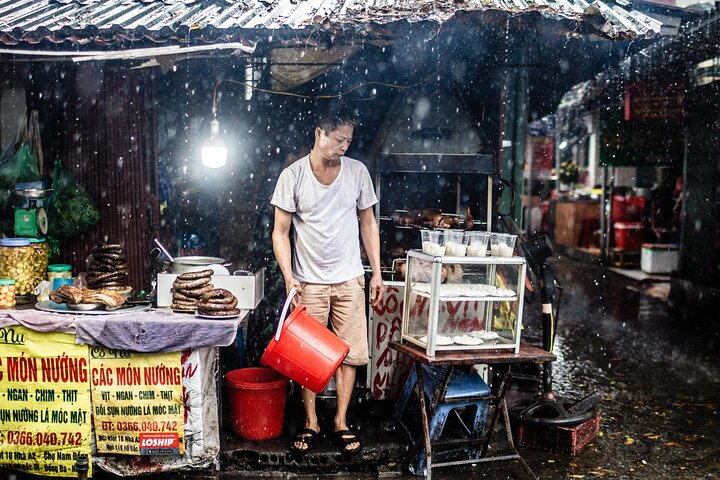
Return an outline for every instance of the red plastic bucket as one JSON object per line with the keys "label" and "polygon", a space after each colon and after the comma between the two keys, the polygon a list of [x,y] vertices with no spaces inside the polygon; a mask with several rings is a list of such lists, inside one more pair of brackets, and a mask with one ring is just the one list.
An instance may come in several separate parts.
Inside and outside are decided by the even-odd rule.
{"label": "red plastic bucket", "polygon": [[635,221],[643,218],[645,206],[645,197],[628,197],[617,195],[612,197],[611,219],[614,222]]}
{"label": "red plastic bucket", "polygon": [[231,423],[234,434],[248,440],[264,440],[276,438],[282,433],[285,409],[286,390],[289,379],[272,369],[266,368],[243,368],[228,372],[223,379],[227,389]]}
{"label": "red plastic bucket", "polygon": [[287,311],[296,292],[292,289],[284,305],[276,334],[267,347],[260,361],[262,365],[273,368],[303,386],[317,393],[321,393],[349,351],[349,346],[314,318],[308,314],[304,306],[300,305],[286,318]]}
{"label": "red plastic bucket", "polygon": [[614,234],[615,248],[631,251],[639,251],[642,245],[644,236],[644,227],[642,223],[636,222],[618,222],[613,225],[614,229]]}
{"label": "red plastic bucket", "polygon": [[621,195],[612,195],[611,220],[614,222],[621,222],[626,220],[625,212],[626,206],[626,197]]}

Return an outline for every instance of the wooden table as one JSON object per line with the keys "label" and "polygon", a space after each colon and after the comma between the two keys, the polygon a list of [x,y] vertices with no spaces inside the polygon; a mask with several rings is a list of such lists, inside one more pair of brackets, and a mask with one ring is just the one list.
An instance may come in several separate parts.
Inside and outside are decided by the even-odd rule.
{"label": "wooden table", "polygon": [[[478,350],[462,352],[455,351],[438,353],[434,356],[428,356],[423,349],[414,345],[391,341],[389,347],[409,357],[414,361],[417,379],[416,391],[419,398],[423,432],[423,446],[425,450],[427,466],[425,475],[428,480],[432,479],[432,468],[437,467],[479,463],[492,461],[516,459],[520,461],[534,479],[538,479],[516,450],[513,440],[505,397],[510,386],[511,374],[506,373],[496,394],[483,398],[495,407],[487,427],[488,434],[481,439],[469,439],[462,444],[481,446],[480,455],[476,458],[456,461],[432,463],[432,446],[429,421],[438,405],[444,399],[454,368],[476,365],[507,365],[521,363],[540,363],[556,360],[555,355],[536,347],[521,343],[519,353],[515,353],[511,350]],[[502,412],[509,445],[513,453],[509,455],[487,457],[489,444],[499,413]],[[432,366],[449,366],[447,375],[443,382],[439,382],[429,406],[425,402],[422,364]],[[458,445],[459,441],[452,441],[452,445]],[[444,443],[435,443],[436,447]]]}

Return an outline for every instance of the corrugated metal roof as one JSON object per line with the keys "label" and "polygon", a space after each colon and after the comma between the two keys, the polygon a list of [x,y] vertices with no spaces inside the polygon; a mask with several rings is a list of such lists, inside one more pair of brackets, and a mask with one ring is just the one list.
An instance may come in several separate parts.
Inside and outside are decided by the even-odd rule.
{"label": "corrugated metal roof", "polygon": [[626,83],[674,72],[673,78],[683,79],[693,75],[697,62],[710,59],[719,55],[717,33],[720,29],[720,3],[717,6],[694,20],[681,25],[676,36],[662,38],[636,53],[626,57],[616,66],[601,72],[591,79],[578,83],[564,94],[558,107],[558,114],[569,115],[575,112],[595,108],[600,104],[604,105],[616,103],[623,98],[616,93],[622,90]]}
{"label": "corrugated metal roof", "polygon": [[156,42],[179,41],[184,43],[233,41],[257,30],[299,29],[309,27],[344,29],[360,32],[374,25],[385,25],[400,21],[414,22],[427,21],[442,23],[450,19],[458,12],[479,12],[498,11],[513,15],[530,12],[539,12],[546,17],[591,25],[589,29],[613,38],[652,37],[660,33],[661,23],[633,9],[627,0],[594,1],[580,0],[245,0],[239,1],[201,0],[0,0],[0,42],[9,45],[47,41],[55,42],[111,44],[121,40],[149,39]]}

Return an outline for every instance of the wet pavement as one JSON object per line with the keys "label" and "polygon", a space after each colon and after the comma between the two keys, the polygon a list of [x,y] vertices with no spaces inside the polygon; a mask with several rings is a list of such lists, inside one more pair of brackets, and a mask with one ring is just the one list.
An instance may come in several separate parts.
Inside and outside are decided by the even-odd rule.
{"label": "wet pavement", "polygon": [[[558,358],[553,367],[553,387],[561,395],[578,398],[597,390],[602,393],[600,434],[575,456],[564,455],[524,448],[518,450],[536,476],[545,479],[691,479],[720,478],[720,439],[718,434],[720,398],[720,332],[717,313],[703,311],[703,305],[672,305],[646,294],[654,285],[624,277],[596,265],[574,261],[567,258],[555,258],[551,263],[563,287],[555,348]],[[410,446],[400,431],[387,432],[381,428],[389,416],[390,406],[372,402],[353,410],[353,420],[363,434],[365,450],[361,458],[347,460],[338,454],[328,438],[321,438],[313,454],[298,460],[284,454],[292,427],[279,440],[250,444],[224,434],[220,478],[306,477],[369,478],[377,477],[416,478],[404,471]],[[532,479],[518,460],[463,467],[451,467],[434,470],[434,478]],[[540,306],[538,300],[526,304],[527,317],[524,338],[531,341],[541,338]],[[500,441],[493,443],[494,454],[508,453],[507,445]],[[288,413],[289,418],[298,418],[292,409]]]}
{"label": "wet pavement", "polygon": [[[720,406],[720,331],[717,312],[704,311],[703,305],[672,305],[648,295],[653,286],[624,277],[595,265],[557,257],[551,263],[563,287],[554,353],[558,356],[553,369],[553,387],[559,394],[577,398],[598,390],[602,393],[600,434],[575,456],[524,448],[518,449],[534,474],[543,479],[697,479],[720,478],[720,419],[717,411]],[[258,442],[240,441],[224,430],[221,436],[220,470],[159,476],[153,478],[241,478],[245,479],[266,478],[422,478],[409,475],[405,469],[410,448],[405,436],[398,429],[389,432],[384,429],[393,406],[384,402],[364,403],[350,411],[351,420],[362,433],[365,445],[363,454],[353,459],[341,457],[327,435],[320,438],[311,454],[299,459],[286,454],[290,435],[297,430],[294,419],[302,418],[297,402],[290,401],[284,435],[277,440]],[[440,479],[532,479],[518,460],[448,468],[433,470],[434,477]],[[525,341],[541,339],[540,306],[538,300],[526,304]],[[492,450],[493,454],[509,453],[500,431]],[[333,411],[322,411],[325,422],[320,426],[328,431]]]}

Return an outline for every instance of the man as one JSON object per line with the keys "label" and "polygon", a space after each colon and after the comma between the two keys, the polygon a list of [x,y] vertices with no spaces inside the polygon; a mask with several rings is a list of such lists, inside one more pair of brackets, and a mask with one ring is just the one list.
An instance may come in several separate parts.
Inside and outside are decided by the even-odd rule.
{"label": "man", "polygon": [[[337,407],[333,424],[333,436],[342,453],[355,454],[363,448],[359,436],[348,428],[346,415],[355,381],[356,367],[368,364],[367,328],[365,309],[365,277],[360,255],[359,233],[373,272],[370,283],[370,300],[373,307],[381,301],[384,289],[380,271],[379,230],[371,207],[378,202],[368,170],[361,162],[344,156],[352,140],[355,124],[351,117],[334,114],[322,117],[314,130],[314,144],[310,153],[281,172],[271,202],[275,209],[275,219],[272,237],[275,256],[285,281],[286,291],[296,289],[309,314],[325,325],[330,322],[335,333],[351,347],[349,353],[335,374],[337,393]],[[315,405],[315,393],[303,387],[301,394],[306,415],[304,428],[290,445],[291,452],[306,454],[320,430]],[[289,233],[291,224],[294,228],[294,257],[291,253]]]}
{"label": "man", "polygon": [[678,176],[672,168],[668,167],[660,167],[657,171],[656,184],[651,191],[650,200],[650,225],[655,236],[655,242],[660,243],[677,243],[679,240],[680,218],[680,211],[677,204],[678,199],[676,190]]}

